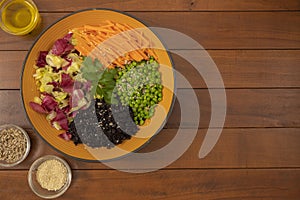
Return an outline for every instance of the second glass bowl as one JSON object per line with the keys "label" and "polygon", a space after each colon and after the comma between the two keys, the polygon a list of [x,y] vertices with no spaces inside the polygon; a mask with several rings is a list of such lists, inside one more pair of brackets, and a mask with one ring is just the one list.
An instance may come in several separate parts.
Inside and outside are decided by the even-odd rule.
{"label": "second glass bowl", "polygon": [[[52,155],[48,155],[40,158],[35,161],[31,166],[28,173],[28,182],[30,187],[34,193],[38,196],[42,198],[49,199],[56,198],[60,196],[65,192],[66,192],[69,187],[71,183],[72,177],[71,169],[67,162],[64,160],[56,156]],[[39,166],[43,163],[49,160],[56,160],[63,164],[67,171],[66,177],[66,181],[62,187],[58,190],[54,191],[50,191],[41,187],[40,183],[37,180],[37,173]]]}

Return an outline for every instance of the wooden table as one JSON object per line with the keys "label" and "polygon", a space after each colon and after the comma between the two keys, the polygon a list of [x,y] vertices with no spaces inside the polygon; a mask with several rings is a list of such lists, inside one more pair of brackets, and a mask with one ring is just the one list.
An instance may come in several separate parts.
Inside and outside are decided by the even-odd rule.
{"label": "wooden table", "polygon": [[[102,7],[122,10],[135,16],[149,25],[174,29],[190,36],[199,42],[207,50],[217,65],[223,77],[227,95],[227,115],[224,129],[220,138],[212,152],[202,160],[197,156],[208,126],[211,113],[208,89],[200,75],[195,75],[193,68],[187,61],[173,54],[174,63],[177,70],[186,76],[196,92],[201,109],[200,126],[196,138],[191,146],[182,157],[167,167],[155,172],[140,174],[125,173],[107,167],[101,163],[87,163],[74,160],[57,153],[35,134],[25,116],[20,97],[20,77],[23,61],[28,50],[37,36],[35,32],[24,37],[11,36],[0,30],[0,124],[13,123],[25,128],[29,132],[32,142],[32,148],[28,158],[20,165],[11,169],[0,168],[0,200],[39,199],[30,189],[27,183],[27,173],[31,163],[39,157],[48,154],[58,155],[66,159],[72,167],[74,176],[71,187],[60,199],[117,199],[168,199],[172,200],[179,199],[197,200],[202,199],[296,199],[300,199],[300,11],[300,0],[262,0],[226,0],[176,0],[156,0],[139,2],[138,0],[122,1],[117,0],[103,1],[92,0],[88,1],[76,0],[35,0],[43,20],[42,29],[70,12],[91,7]],[[149,152],[165,146],[176,134],[180,117],[179,103],[175,103],[173,112],[165,127],[142,152]],[[178,91],[185,89],[180,84]]]}

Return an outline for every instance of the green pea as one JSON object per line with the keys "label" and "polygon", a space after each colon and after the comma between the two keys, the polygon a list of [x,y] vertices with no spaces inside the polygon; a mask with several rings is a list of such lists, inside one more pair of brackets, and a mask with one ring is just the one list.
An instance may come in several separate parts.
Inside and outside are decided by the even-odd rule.
{"label": "green pea", "polygon": [[148,115],[149,113],[150,112],[146,109],[144,109],[144,115]]}
{"label": "green pea", "polygon": [[142,125],[145,123],[144,120],[140,120],[139,124]]}

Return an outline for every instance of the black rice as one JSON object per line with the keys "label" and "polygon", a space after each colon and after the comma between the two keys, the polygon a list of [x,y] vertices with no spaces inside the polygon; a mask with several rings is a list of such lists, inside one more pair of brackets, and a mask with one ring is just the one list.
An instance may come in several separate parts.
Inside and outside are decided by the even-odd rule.
{"label": "black rice", "polygon": [[128,106],[124,106],[120,104],[108,104],[103,100],[96,99],[92,101],[91,105],[85,110],[79,111],[75,118],[73,122],[70,123],[68,132],[72,134],[72,139],[75,145],[82,143],[93,148],[103,147],[110,148],[114,147],[115,145],[120,144],[125,140],[129,140],[133,134],[134,136],[139,129],[137,125],[133,121],[133,113],[132,109]]}

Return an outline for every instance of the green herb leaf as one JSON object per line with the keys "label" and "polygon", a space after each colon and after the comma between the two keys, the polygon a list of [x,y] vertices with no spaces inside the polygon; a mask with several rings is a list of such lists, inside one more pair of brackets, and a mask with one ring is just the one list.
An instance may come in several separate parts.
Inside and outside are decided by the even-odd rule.
{"label": "green herb leaf", "polygon": [[83,63],[83,67],[81,69],[82,75],[83,73],[82,77],[92,82],[92,86],[91,93],[94,97],[103,99],[108,103],[116,102],[114,101],[112,97],[113,97],[112,93],[114,89],[116,84],[115,77],[117,73],[117,69],[104,69],[103,65],[101,63],[97,58],[93,61],[91,57],[86,57]]}

